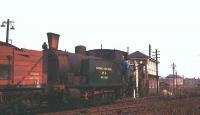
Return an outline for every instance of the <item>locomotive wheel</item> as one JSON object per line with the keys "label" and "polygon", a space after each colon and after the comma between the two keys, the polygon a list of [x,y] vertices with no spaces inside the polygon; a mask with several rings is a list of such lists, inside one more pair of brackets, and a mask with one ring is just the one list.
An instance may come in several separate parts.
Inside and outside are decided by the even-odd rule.
{"label": "locomotive wheel", "polygon": [[106,93],[94,95],[94,93],[92,96],[89,100],[89,104],[93,106],[95,105],[99,106],[97,105],[107,104],[113,102],[115,99],[115,93],[114,92],[112,93]]}
{"label": "locomotive wheel", "polygon": [[41,103],[42,103],[41,99],[41,95],[38,93],[31,95],[30,98],[28,98],[21,101],[23,102],[21,102],[19,107],[20,111],[24,111],[25,113],[30,114],[30,113],[33,114],[39,111],[40,111],[41,107]]}
{"label": "locomotive wheel", "polygon": [[103,94],[98,94],[100,95],[96,95],[94,96],[92,101],[94,102],[91,104],[96,105],[102,105],[100,104],[104,103],[105,99],[105,95]]}
{"label": "locomotive wheel", "polygon": [[[5,105],[4,107],[0,113],[0,115],[2,114],[5,115],[21,115],[25,114],[24,115],[32,113],[40,106],[39,96],[40,97],[37,93],[37,96],[34,92],[34,94],[30,93],[25,93],[21,92],[23,93],[16,93],[16,95],[7,96],[4,100]],[[5,112],[2,112],[3,111]]]}
{"label": "locomotive wheel", "polygon": [[8,108],[2,112],[2,110],[0,114],[1,115],[28,115],[26,114],[30,115],[33,115],[34,113],[30,111],[27,110],[26,105],[25,105],[22,103],[18,103],[12,106],[13,107]]}

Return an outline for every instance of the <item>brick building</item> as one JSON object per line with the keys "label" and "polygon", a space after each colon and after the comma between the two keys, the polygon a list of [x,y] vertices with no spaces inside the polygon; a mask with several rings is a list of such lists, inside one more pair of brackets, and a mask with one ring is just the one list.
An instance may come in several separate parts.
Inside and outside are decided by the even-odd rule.
{"label": "brick building", "polygon": [[183,77],[182,77],[179,75],[177,75],[169,74],[167,77],[160,79],[160,84],[161,88],[159,89],[163,90],[167,90],[171,92],[175,92],[175,90],[180,89],[183,87],[184,81]]}
{"label": "brick building", "polygon": [[[139,96],[140,96],[157,95],[157,84],[156,67],[156,60],[138,51],[135,52],[129,55],[129,59],[130,63],[136,66],[136,75],[138,72],[138,90]],[[136,76],[135,74],[134,76]],[[136,77],[135,79],[137,79]],[[136,81],[137,83],[137,80]]]}
{"label": "brick building", "polygon": [[185,78],[183,82],[184,84],[184,88],[189,88],[200,87],[200,79],[198,78],[199,79],[191,78],[186,78],[186,80]]}

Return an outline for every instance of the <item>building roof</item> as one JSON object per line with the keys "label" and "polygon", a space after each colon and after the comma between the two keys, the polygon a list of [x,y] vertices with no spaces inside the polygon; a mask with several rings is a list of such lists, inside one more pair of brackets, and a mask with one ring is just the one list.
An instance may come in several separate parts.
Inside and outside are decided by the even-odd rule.
{"label": "building roof", "polygon": [[139,51],[138,51],[131,53],[129,56],[130,60],[131,58],[138,59],[149,59],[155,62],[157,61],[155,59],[151,58],[145,54]]}
{"label": "building roof", "polygon": [[[176,79],[176,75],[173,76],[173,74],[170,74],[166,77],[167,79],[175,77]],[[177,78],[179,78],[183,79],[184,78],[179,75],[177,75]]]}
{"label": "building roof", "polygon": [[137,51],[132,53],[128,56],[131,58],[147,58],[148,59],[150,57],[144,54],[139,51]]}

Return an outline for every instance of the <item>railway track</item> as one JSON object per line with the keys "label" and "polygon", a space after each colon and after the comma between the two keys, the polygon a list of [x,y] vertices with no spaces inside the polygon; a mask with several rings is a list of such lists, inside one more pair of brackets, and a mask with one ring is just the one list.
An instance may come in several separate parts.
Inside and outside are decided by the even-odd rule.
{"label": "railway track", "polygon": [[139,115],[167,115],[176,114],[199,115],[200,113],[200,104],[197,102],[200,102],[200,97],[174,97],[151,97],[147,98],[138,98],[136,99],[128,98],[121,100],[119,100],[109,105],[99,106],[101,107],[95,107],[80,109],[65,111],[59,112],[49,113],[39,114],[42,115],[134,115],[132,114]]}

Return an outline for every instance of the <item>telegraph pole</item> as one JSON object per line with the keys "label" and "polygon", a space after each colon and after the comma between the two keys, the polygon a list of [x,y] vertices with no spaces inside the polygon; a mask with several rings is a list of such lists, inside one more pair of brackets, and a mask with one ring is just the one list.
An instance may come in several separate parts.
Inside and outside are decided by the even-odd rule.
{"label": "telegraph pole", "polygon": [[175,91],[177,95],[177,89],[178,91],[177,86],[177,70],[176,72],[176,76],[175,87],[176,88]]}
{"label": "telegraph pole", "polygon": [[176,66],[173,62],[172,66],[173,72],[173,94],[175,89],[175,83],[174,85],[175,82],[175,78],[174,80],[175,76],[175,68]]}
{"label": "telegraph pole", "polygon": [[158,58],[161,58],[158,56],[160,56],[159,52],[161,52],[156,49],[155,52],[152,52],[156,54],[152,56],[155,56],[156,62],[156,72],[157,86],[157,96],[159,92],[159,81],[158,68]]}

